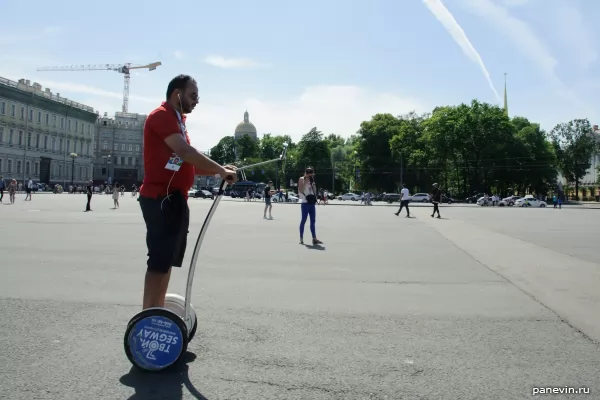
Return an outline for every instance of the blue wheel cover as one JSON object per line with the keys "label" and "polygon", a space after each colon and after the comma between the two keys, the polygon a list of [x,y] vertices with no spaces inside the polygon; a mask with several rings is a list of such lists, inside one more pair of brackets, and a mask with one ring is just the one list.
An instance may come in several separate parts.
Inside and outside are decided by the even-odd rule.
{"label": "blue wheel cover", "polygon": [[131,330],[129,335],[128,342],[132,356],[138,366],[145,369],[153,370],[157,370],[165,368],[176,362],[182,352],[183,344],[183,335],[177,324],[170,319],[162,316],[151,316],[138,321]]}

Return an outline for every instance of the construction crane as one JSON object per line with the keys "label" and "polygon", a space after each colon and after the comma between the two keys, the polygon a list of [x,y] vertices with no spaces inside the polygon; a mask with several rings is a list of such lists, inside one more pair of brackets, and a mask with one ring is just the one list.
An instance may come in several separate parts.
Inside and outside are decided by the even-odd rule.
{"label": "construction crane", "polygon": [[58,67],[43,67],[36,70],[39,71],[83,71],[106,70],[112,70],[124,74],[124,79],[123,100],[122,111],[127,114],[128,110],[129,94],[130,71],[136,69],[147,69],[151,72],[163,63],[159,62],[154,62],[149,64],[140,66],[136,65],[135,66],[130,63],[122,64],[106,64],[84,65],[56,66]]}

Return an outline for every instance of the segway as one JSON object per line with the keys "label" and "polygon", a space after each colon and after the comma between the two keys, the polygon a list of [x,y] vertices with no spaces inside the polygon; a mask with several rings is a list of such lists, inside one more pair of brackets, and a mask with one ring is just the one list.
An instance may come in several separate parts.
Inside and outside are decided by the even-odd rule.
{"label": "segway", "polygon": [[[223,180],[203,224],[196,242],[187,277],[185,297],[175,294],[167,294],[165,300],[165,306],[146,309],[136,314],[129,322],[124,337],[124,348],[129,361],[135,366],[145,371],[156,372],[165,370],[176,365],[187,351],[188,344],[193,338],[197,330],[198,323],[195,309],[191,303],[191,292],[195,270],[200,248],[210,222],[223,195],[228,181]],[[271,160],[238,168],[238,171],[285,159],[287,144],[284,144],[284,150],[278,159]]]}

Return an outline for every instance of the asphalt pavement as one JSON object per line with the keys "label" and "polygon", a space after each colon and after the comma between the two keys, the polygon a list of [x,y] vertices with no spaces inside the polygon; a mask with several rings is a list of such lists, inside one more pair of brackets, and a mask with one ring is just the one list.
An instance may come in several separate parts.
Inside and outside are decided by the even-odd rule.
{"label": "asphalt pavement", "polygon": [[[15,205],[0,205],[0,316],[0,400],[158,399],[433,399],[526,399],[541,388],[581,388],[591,394],[532,396],[553,399],[600,398],[600,256],[596,254],[599,216],[598,211],[568,208],[562,210],[466,207],[442,207],[443,220],[430,218],[430,207],[412,207],[413,219],[394,215],[393,207],[317,207],[317,232],[323,247],[298,244],[299,205],[273,205],[274,220],[262,219],[263,202],[222,201],[205,238],[197,271],[192,301],[199,319],[198,333],[189,346],[185,362],[177,371],[155,374],[136,372],[124,355],[123,338],[128,320],[140,310],[146,250],[144,226],[137,202],[128,195],[120,199],[121,207],[113,211],[110,196],[93,196],[92,212],[84,213],[85,195],[38,195],[29,203],[20,196]],[[194,241],[210,205],[210,200],[190,199],[192,222],[189,241]],[[183,295],[187,266],[174,272],[170,290]],[[307,222],[305,239],[311,238]],[[190,262],[191,244],[185,262]]]}

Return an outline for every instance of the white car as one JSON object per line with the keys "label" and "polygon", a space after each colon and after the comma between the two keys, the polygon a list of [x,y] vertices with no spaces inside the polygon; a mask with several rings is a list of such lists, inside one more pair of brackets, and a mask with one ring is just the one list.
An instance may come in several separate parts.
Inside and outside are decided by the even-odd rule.
{"label": "white car", "polygon": [[[287,202],[297,203],[299,200],[300,199],[296,196],[292,194],[288,194],[288,197]],[[280,199],[278,195],[272,195],[271,200],[273,202],[279,202],[280,200],[278,199]],[[281,196],[281,203],[282,202],[286,202],[285,197],[286,196]]]}
{"label": "white car", "polygon": [[360,200],[362,196],[358,194],[353,193],[349,192],[351,193],[348,193],[338,196],[338,200],[347,200],[356,201]]}
{"label": "white car", "polygon": [[416,193],[411,196],[411,202],[429,202],[430,198],[429,194],[425,193]]}
{"label": "white car", "polygon": [[544,208],[548,204],[544,201],[535,198],[531,195],[527,195],[524,197],[516,200],[514,204],[517,207],[539,207]]}

